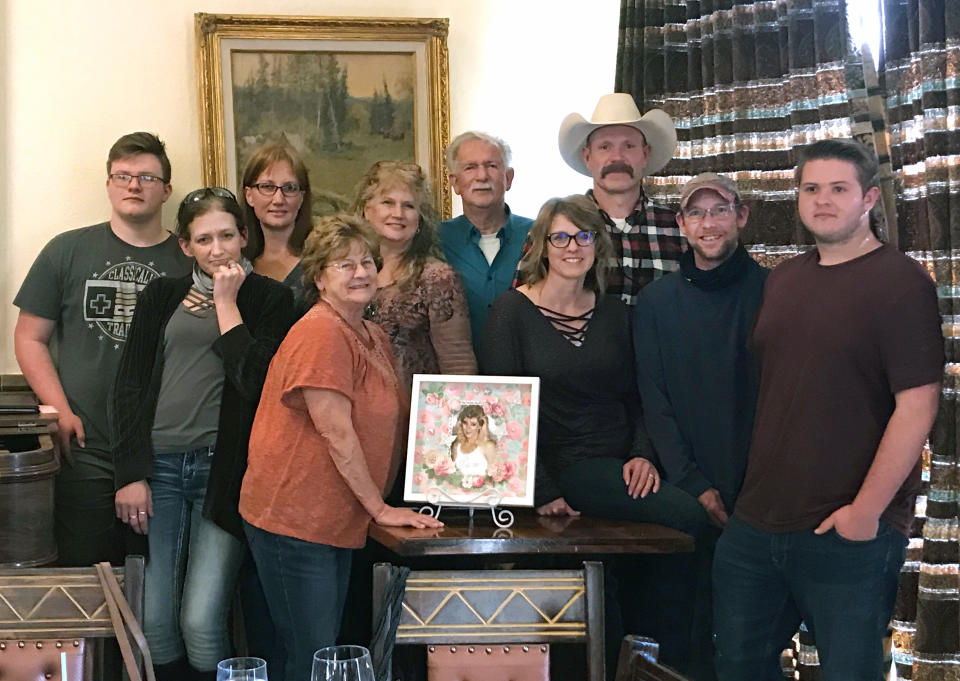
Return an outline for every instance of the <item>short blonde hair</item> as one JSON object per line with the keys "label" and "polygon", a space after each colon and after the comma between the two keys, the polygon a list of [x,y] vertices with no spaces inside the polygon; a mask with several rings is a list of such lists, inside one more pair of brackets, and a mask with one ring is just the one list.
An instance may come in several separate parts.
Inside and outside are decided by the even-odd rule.
{"label": "short blonde hair", "polygon": [[316,285],[316,280],[329,262],[346,254],[355,242],[367,249],[376,262],[378,271],[382,264],[378,235],[371,225],[363,218],[343,213],[322,217],[315,225],[306,238],[301,256],[301,264],[304,275],[304,302],[312,306],[320,297]]}
{"label": "short blonde hair", "polygon": [[560,198],[550,198],[542,207],[529,233],[531,247],[521,260],[518,268],[524,282],[530,286],[546,278],[548,270],[548,262],[546,254],[547,236],[554,219],[559,215],[563,215],[581,230],[598,232],[594,242],[594,262],[585,277],[584,285],[593,289],[596,293],[601,295],[605,292],[607,271],[613,250],[606,225],[600,215],[597,205],[586,195],[579,194]]}
{"label": "short blonde hair", "polygon": [[420,166],[414,163],[395,161],[378,161],[372,165],[357,186],[354,213],[359,216],[364,216],[366,205],[379,194],[400,187],[410,191],[417,203],[419,218],[418,231],[401,259],[401,268],[397,281],[398,288],[405,289],[415,284],[419,279],[424,266],[429,258],[444,260],[436,234],[438,221],[431,190],[427,179]]}

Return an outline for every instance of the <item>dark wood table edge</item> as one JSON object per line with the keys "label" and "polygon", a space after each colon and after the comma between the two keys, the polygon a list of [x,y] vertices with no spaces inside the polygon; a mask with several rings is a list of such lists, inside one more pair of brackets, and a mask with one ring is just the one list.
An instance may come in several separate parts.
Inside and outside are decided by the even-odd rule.
{"label": "dark wood table edge", "polygon": [[[398,528],[388,528],[371,522],[368,537],[398,555],[408,557],[473,555],[489,554],[498,556],[531,555],[657,555],[693,552],[694,548],[693,536],[671,529],[674,536],[653,539],[632,541],[628,538],[620,537],[585,538],[581,541],[561,536],[540,538],[511,537],[505,530],[502,537],[407,537],[397,536]],[[660,531],[663,526],[651,525]],[[469,542],[469,551],[463,550]]]}

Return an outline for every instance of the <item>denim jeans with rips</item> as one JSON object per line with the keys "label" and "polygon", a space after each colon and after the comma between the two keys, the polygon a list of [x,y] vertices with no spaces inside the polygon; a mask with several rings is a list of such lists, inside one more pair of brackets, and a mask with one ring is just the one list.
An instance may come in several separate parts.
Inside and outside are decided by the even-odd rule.
{"label": "denim jeans with rips", "polygon": [[212,447],[155,456],[153,477],[150,482],[154,515],[149,520],[148,533],[150,556],[146,567],[144,629],[155,664],[172,663],[186,654],[192,666],[200,671],[215,670],[219,661],[233,655],[226,624],[244,548],[241,541],[202,515],[212,456]]}
{"label": "denim jeans with rips", "polygon": [[894,605],[900,569],[904,561],[907,538],[882,520],[874,540],[849,541],[833,530],[818,536],[811,530],[780,533],[764,532],[733,516],[718,541],[713,566],[714,602],[714,637],[717,653],[717,673],[720,681],[782,680],[778,658],[803,619],[815,640],[819,655],[821,681],[878,681],[883,678],[882,643]]}

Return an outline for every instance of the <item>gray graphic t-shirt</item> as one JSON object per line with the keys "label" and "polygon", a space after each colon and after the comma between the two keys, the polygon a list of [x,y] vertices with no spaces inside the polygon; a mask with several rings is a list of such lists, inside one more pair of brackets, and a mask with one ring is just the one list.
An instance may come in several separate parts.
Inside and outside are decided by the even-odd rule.
{"label": "gray graphic t-shirt", "polygon": [[116,372],[135,308],[137,295],[150,281],[159,276],[179,277],[188,274],[193,261],[183,254],[175,237],[171,235],[163,243],[149,247],[131,246],[117,237],[106,223],[61,233],[47,244],[34,262],[13,302],[22,310],[57,322],[53,340],[57,346],[56,362],[61,382],[71,407],[84,423],[87,448],[109,453],[108,405]]}

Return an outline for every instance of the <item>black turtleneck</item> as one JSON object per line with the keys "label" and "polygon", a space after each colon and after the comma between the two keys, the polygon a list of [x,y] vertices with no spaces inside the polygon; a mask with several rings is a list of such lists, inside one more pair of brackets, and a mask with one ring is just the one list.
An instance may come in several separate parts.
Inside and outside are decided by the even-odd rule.
{"label": "black turtleneck", "polygon": [[634,313],[634,336],[639,384],[646,424],[666,479],[696,497],[710,487],[718,489],[730,513],[743,478],[749,446],[757,388],[756,365],[746,346],[760,305],[767,270],[757,265],[741,244],[725,262],[710,270],[697,269],[690,249],[681,258],[679,271],[658,279],[643,289]]}
{"label": "black turtleneck", "polygon": [[752,259],[741,243],[738,246],[728,259],[713,269],[707,270],[702,270],[696,267],[694,255],[692,249],[685,251],[680,260],[680,271],[685,279],[699,288],[705,290],[715,290],[727,287],[740,279],[747,270]]}

